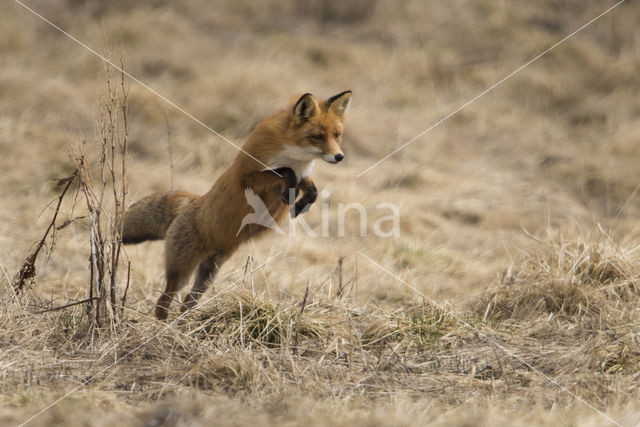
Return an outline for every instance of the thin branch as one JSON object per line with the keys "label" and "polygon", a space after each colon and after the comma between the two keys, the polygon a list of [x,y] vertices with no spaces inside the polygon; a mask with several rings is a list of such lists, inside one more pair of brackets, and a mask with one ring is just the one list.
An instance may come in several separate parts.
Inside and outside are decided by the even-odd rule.
{"label": "thin branch", "polygon": [[293,346],[293,353],[296,354],[298,345],[299,331],[302,315],[304,310],[306,306],[309,289],[310,280],[308,280],[306,286],[305,294],[302,301],[300,310],[297,316],[296,323],[296,328]]}
{"label": "thin branch", "polygon": [[64,197],[77,175],[77,169],[72,175],[58,180],[57,185],[65,185],[59,197],[53,217],[46,230],[43,236],[32,253],[26,258],[12,282],[13,289],[16,294],[20,293],[25,287],[27,282],[32,281],[35,277],[36,271],[35,262],[40,251],[44,245],[49,234],[54,227]]}
{"label": "thin branch", "polygon": [[130,281],[131,264],[132,263],[128,262],[127,269],[127,279],[125,288],[124,293],[122,299],[122,309],[124,313],[125,304],[128,290],[129,289]]}
{"label": "thin branch", "polygon": [[94,300],[98,299],[98,297],[93,297],[83,300],[71,303],[65,305],[44,310],[38,311],[37,314],[40,314],[48,312],[56,311],[64,309],[85,303],[91,302]]}
{"label": "thin branch", "polygon": [[336,292],[336,296],[337,298],[341,298],[343,294],[344,289],[343,284],[342,267],[343,261],[343,257],[340,257],[338,261],[338,266],[337,271],[338,269],[339,282],[338,287]]}

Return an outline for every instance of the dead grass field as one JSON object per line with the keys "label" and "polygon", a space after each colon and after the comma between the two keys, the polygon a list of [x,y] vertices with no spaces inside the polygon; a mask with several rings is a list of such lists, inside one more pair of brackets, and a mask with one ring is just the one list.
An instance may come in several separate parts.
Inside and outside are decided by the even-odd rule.
{"label": "dead grass field", "polygon": [[[5,425],[181,425],[639,425],[640,301],[640,33],[636,30],[640,5],[627,1],[365,175],[358,174],[615,3],[587,0],[421,2],[316,0],[303,4],[288,0],[191,2],[68,0],[30,0],[25,3],[97,51],[124,49],[127,71],[233,141],[241,144],[258,121],[284,105],[293,94],[307,92],[326,97],[350,88],[355,93],[344,133],[346,160],[339,165],[317,164],[313,180],[327,193],[305,217],[314,231],[322,228],[322,206],[329,210],[330,237],[272,235],[244,246],[226,264],[202,304],[182,318],[175,309],[167,324],[153,319],[152,308],[163,285],[161,242],[125,247],[131,266],[131,285],[120,325],[95,329],[81,305],[40,314],[42,310],[87,298],[89,242],[86,220],[77,221],[57,233],[53,250],[39,256],[35,285],[16,297],[9,283],[48,224],[59,189],[53,180],[70,174],[69,142],[85,135],[89,154],[100,122],[99,95],[105,91],[104,63],[11,0],[0,4],[0,266],[2,270],[0,326],[0,424]],[[236,154],[235,149],[139,85],[130,82],[129,201],[170,187],[204,193]],[[380,238],[372,233],[381,202],[400,207],[400,237]],[[368,236],[360,236],[358,215],[348,214],[345,237],[336,236],[338,204],[361,203],[366,211]],[[342,258],[343,297],[337,297],[337,262]],[[62,206],[59,223],[71,217],[71,200]],[[252,278],[243,271],[249,255],[255,260]],[[300,310],[307,283],[310,291],[302,315]]]}

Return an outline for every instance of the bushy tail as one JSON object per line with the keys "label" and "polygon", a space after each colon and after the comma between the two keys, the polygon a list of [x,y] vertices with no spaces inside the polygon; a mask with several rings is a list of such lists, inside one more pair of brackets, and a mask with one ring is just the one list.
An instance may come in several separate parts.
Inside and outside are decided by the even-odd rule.
{"label": "bushy tail", "polygon": [[123,231],[122,242],[126,244],[134,244],[149,240],[159,240],[164,239],[166,232],[173,221],[184,208],[192,203],[199,196],[186,192],[168,192],[164,193],[156,193],[139,200],[128,208],[125,213]]}

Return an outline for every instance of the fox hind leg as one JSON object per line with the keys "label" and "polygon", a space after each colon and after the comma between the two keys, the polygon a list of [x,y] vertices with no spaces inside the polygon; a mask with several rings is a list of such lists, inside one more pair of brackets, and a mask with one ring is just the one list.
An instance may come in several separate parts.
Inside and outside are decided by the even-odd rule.
{"label": "fox hind leg", "polygon": [[166,267],[166,286],[156,305],[156,317],[161,320],[167,319],[169,309],[171,302],[175,299],[178,292],[183,288],[197,263],[197,258],[194,257],[195,254],[187,248],[180,247],[175,245],[169,246],[167,246]]}
{"label": "fox hind leg", "polygon": [[194,268],[201,259],[199,254],[203,252],[204,244],[200,241],[198,231],[195,226],[194,213],[190,211],[178,216],[173,222],[167,231],[165,245],[165,251],[166,285],[165,290],[158,300],[156,307],[156,317],[162,320],[167,319],[169,308],[179,290],[182,289]]}
{"label": "fox hind leg", "polygon": [[168,315],[169,308],[178,291],[182,288],[192,269],[191,268],[187,269],[184,268],[180,269],[173,269],[168,266],[166,274],[166,286],[165,290],[159,298],[156,305],[156,309],[155,313],[157,318],[160,320],[165,320]]}
{"label": "fox hind leg", "polygon": [[214,279],[225,258],[223,254],[215,254],[208,257],[199,264],[193,287],[185,299],[182,306],[181,311],[185,311],[194,307],[199,299],[206,291]]}

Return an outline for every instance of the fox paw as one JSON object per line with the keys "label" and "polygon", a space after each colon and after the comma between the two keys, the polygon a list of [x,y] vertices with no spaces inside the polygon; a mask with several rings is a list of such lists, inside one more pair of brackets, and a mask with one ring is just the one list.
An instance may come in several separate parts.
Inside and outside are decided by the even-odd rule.
{"label": "fox paw", "polygon": [[305,213],[309,210],[311,206],[315,201],[317,197],[317,191],[316,186],[312,184],[306,191],[304,195],[300,200],[295,203],[295,207],[292,210],[292,217],[294,218],[303,213]]}
{"label": "fox paw", "polygon": [[294,204],[296,205],[292,208],[292,218],[294,218],[301,214],[305,213],[310,209],[311,205],[304,200],[301,200]]}

